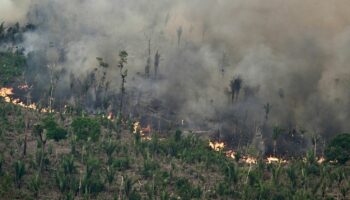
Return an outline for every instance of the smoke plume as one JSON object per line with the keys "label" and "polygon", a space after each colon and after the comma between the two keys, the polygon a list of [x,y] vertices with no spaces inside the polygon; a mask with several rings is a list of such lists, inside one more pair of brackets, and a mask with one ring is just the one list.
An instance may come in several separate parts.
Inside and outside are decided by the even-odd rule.
{"label": "smoke plume", "polygon": [[[0,2],[0,19],[10,23],[18,21],[22,24],[31,23],[37,26],[35,30],[25,34],[22,45],[25,49],[26,54],[32,56],[29,68],[48,63],[57,63],[57,67],[73,74],[77,77],[86,77],[98,64],[96,57],[101,57],[110,65],[107,76],[111,83],[111,90],[117,93],[120,86],[117,65],[119,51],[125,49],[129,54],[127,89],[139,94],[141,100],[156,99],[160,101],[161,106],[176,114],[178,119],[182,119],[193,128],[205,127],[213,129],[225,130],[228,135],[234,135],[241,130],[251,137],[257,129],[253,126],[270,126],[278,125],[289,129],[302,130],[323,135],[326,138],[350,128],[350,69],[349,65],[350,33],[350,21],[349,2],[345,0],[324,1],[316,0],[297,0],[289,1],[267,0],[195,0],[191,1],[183,0],[141,0],[137,1],[125,0],[49,0],[33,0],[28,3],[6,0]],[[152,62],[157,51],[161,54],[159,65],[159,79],[146,79],[142,76],[149,54],[148,49],[149,39]],[[230,96],[230,81],[239,76],[242,80],[242,87],[237,100],[232,102]],[[60,78],[58,93],[68,93],[71,79],[67,76]],[[263,106],[267,104],[271,105],[268,113]],[[129,104],[139,101],[132,99]]]}

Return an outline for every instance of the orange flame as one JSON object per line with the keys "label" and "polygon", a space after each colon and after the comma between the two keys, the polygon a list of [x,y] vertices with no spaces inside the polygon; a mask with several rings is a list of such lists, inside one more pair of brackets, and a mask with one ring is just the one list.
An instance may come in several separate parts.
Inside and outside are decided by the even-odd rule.
{"label": "orange flame", "polygon": [[321,164],[327,160],[323,157],[320,157],[317,162],[320,164]]}
{"label": "orange flame", "polygon": [[285,160],[275,157],[269,156],[267,159],[267,163],[271,164],[272,163],[287,163],[287,160]]}
{"label": "orange flame", "polygon": [[110,111],[107,117],[107,119],[112,120],[113,118],[113,113],[111,112]]}
{"label": "orange flame", "polygon": [[225,152],[226,156],[226,157],[230,158],[235,159],[236,152],[232,150],[229,150]]}
{"label": "orange flame", "polygon": [[[21,99],[13,99],[10,97],[14,94],[13,92],[13,88],[0,88],[0,97],[4,98],[4,100],[5,102],[13,104],[21,107],[30,109],[34,110],[38,110],[37,105],[34,103],[27,105],[20,100]],[[49,112],[49,110],[45,108],[39,110],[40,112],[45,113]],[[53,112],[53,111],[54,110],[50,111]],[[23,87],[25,87],[24,85]]]}
{"label": "orange flame", "polygon": [[209,146],[215,151],[222,151],[220,150],[224,149],[225,145],[223,142],[213,142],[209,141]]}
{"label": "orange flame", "polygon": [[135,134],[140,133],[141,137],[142,140],[146,140],[150,141],[152,138],[145,134],[150,134],[151,132],[151,128],[149,124],[146,128],[142,128],[141,125],[141,123],[139,122],[135,122],[133,126],[133,133]]}
{"label": "orange flame", "polygon": [[248,164],[256,164],[257,163],[257,159],[253,157],[248,156],[244,158],[244,162]]}

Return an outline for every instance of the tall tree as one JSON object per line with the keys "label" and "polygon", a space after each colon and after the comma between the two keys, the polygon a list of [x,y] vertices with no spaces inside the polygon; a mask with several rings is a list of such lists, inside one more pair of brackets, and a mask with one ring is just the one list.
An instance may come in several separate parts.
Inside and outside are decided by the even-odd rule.
{"label": "tall tree", "polygon": [[267,103],[264,105],[265,117],[266,122],[268,119],[269,114],[271,110],[271,104],[269,103]]}
{"label": "tall tree", "polygon": [[233,78],[230,83],[231,95],[232,104],[236,99],[237,101],[242,85],[242,79],[238,76],[237,78],[233,77]]}
{"label": "tall tree", "polygon": [[177,32],[178,46],[180,46],[181,39],[183,30],[181,25],[179,28],[178,26]]}
{"label": "tall tree", "polygon": [[119,71],[120,69],[120,74],[122,81],[120,89],[121,95],[119,110],[120,115],[122,114],[123,106],[123,100],[125,93],[125,86],[127,74],[128,70],[126,69],[124,70],[125,65],[127,64],[127,60],[128,54],[125,50],[121,51],[120,50],[119,56],[119,60],[120,58],[118,65]]}
{"label": "tall tree", "polygon": [[151,40],[149,40],[148,43],[148,55],[145,68],[145,74],[146,78],[149,78],[150,76],[151,60]]}
{"label": "tall tree", "polygon": [[154,62],[154,74],[156,80],[158,77],[158,73],[160,61],[160,55],[158,51],[157,51],[155,55]]}
{"label": "tall tree", "polygon": [[59,76],[57,72],[56,65],[57,64],[49,64],[47,66],[49,70],[50,81],[49,96],[48,103],[49,105],[48,110],[51,114],[53,108],[53,104],[54,96],[53,98],[55,88],[58,81],[59,80]]}
{"label": "tall tree", "polygon": [[224,52],[222,56],[222,59],[220,63],[220,71],[223,78],[225,73],[225,68],[226,68],[228,64],[227,61],[226,53]]}

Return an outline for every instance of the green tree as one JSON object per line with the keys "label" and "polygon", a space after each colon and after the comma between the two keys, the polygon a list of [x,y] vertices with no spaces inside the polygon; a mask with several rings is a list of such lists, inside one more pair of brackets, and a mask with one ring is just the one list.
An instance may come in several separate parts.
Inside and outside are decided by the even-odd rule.
{"label": "green tree", "polygon": [[350,161],[350,134],[346,133],[338,135],[336,137],[331,140],[331,141],[327,146],[325,150],[325,155],[328,161],[336,161],[341,164],[345,164],[349,159]]}
{"label": "green tree", "polygon": [[52,116],[45,118],[42,123],[42,128],[46,130],[46,138],[49,139],[55,140],[56,142],[60,140],[65,139],[67,135],[67,131],[64,129],[58,126],[58,125],[55,120]]}
{"label": "green tree", "polygon": [[98,121],[91,118],[85,117],[79,117],[74,119],[71,125],[73,131],[76,135],[78,140],[86,140],[90,137],[93,141],[97,141],[99,137],[100,133],[100,128],[101,130],[100,124]]}

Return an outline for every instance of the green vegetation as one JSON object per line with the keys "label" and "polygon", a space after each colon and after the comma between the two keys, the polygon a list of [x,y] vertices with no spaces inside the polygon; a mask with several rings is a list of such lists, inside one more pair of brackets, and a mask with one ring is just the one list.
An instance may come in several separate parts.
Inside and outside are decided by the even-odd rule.
{"label": "green vegetation", "polygon": [[46,137],[49,139],[55,140],[56,142],[60,140],[65,139],[67,135],[67,131],[64,129],[58,126],[58,125],[52,117],[48,117],[43,120],[43,128],[47,130]]}
{"label": "green vegetation", "polygon": [[[258,159],[258,164],[249,164],[241,162],[239,158],[233,159],[226,157],[224,152],[216,152],[210,149],[207,142],[195,135],[189,134],[184,134],[179,130],[171,132],[167,135],[150,134],[151,139],[147,140],[139,133],[134,134],[130,130],[130,122],[108,123],[99,117],[89,116],[82,117],[71,114],[50,114],[34,112],[29,113],[32,120],[27,129],[28,133],[28,140],[27,155],[22,155],[24,132],[23,120],[24,113],[28,112],[21,108],[0,101],[0,122],[3,129],[0,139],[0,195],[5,199],[157,199],[244,199],[252,200],[259,199],[348,199],[350,195],[350,166],[343,164],[348,160],[349,134],[338,135],[329,144],[325,153],[328,160],[338,161],[338,165],[331,162],[318,163],[312,149],[305,155],[305,159],[293,159],[286,163],[278,163],[268,164],[262,159]],[[121,132],[117,129],[116,126],[120,126]],[[242,157],[241,152],[238,156]]]}
{"label": "green vegetation", "polygon": [[331,160],[336,161],[341,164],[345,164],[346,162],[350,160],[350,134],[348,134],[344,133],[346,134],[341,134],[336,136],[329,144],[325,150],[325,155],[328,160]]}
{"label": "green vegetation", "polygon": [[5,52],[0,52],[0,86],[8,84],[12,82],[15,78],[19,76],[23,73],[26,62],[26,61],[25,57],[21,54],[17,53]]}
{"label": "green vegetation", "polygon": [[100,133],[100,124],[98,121],[91,118],[85,117],[78,117],[74,119],[71,125],[72,127],[73,133],[76,134],[77,138],[80,140],[86,140],[89,138],[93,140],[94,141],[98,140]]}

